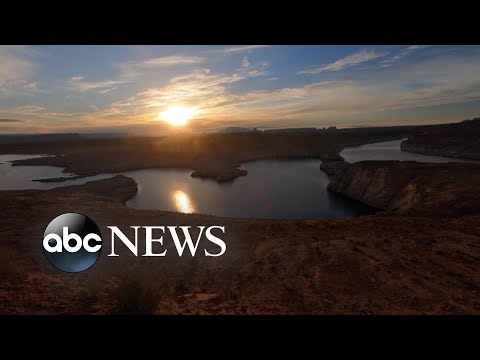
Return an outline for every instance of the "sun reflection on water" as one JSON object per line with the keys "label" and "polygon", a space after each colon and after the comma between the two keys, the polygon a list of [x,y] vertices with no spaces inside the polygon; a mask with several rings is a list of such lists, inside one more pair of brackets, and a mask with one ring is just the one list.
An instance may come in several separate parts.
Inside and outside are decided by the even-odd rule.
{"label": "sun reflection on water", "polygon": [[180,212],[189,214],[194,212],[195,211],[191,200],[189,196],[184,192],[180,190],[178,190],[173,193],[173,201],[175,205],[177,211]]}

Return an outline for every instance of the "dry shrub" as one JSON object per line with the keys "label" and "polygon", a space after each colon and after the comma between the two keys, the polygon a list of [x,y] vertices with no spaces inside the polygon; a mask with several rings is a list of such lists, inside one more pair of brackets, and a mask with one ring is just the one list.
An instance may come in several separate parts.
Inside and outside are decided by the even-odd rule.
{"label": "dry shrub", "polygon": [[104,277],[100,276],[97,272],[93,274],[88,274],[86,285],[87,289],[86,296],[85,300],[89,303],[95,303],[99,298],[100,293],[105,287],[105,282]]}
{"label": "dry shrub", "polygon": [[115,305],[113,312],[117,314],[153,314],[159,299],[158,298],[159,293],[148,279],[150,278],[134,273],[123,274],[120,280],[118,287],[113,290],[111,295]]}
{"label": "dry shrub", "polygon": [[17,275],[20,273],[20,269],[18,265],[17,255],[10,249],[4,246],[0,247],[0,279],[5,279],[5,278]]}

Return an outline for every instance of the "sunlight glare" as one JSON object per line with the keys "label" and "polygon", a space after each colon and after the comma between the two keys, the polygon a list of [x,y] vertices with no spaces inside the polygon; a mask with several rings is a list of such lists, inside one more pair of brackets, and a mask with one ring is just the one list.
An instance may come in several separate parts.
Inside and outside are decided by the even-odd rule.
{"label": "sunlight glare", "polygon": [[178,212],[185,213],[189,214],[194,212],[194,210],[192,202],[188,195],[184,192],[180,190],[178,190],[174,192],[173,197],[174,203],[176,208]]}
{"label": "sunlight glare", "polygon": [[159,118],[174,126],[182,126],[186,124],[197,111],[193,108],[178,106],[174,107],[170,107],[166,109],[166,110],[159,114]]}

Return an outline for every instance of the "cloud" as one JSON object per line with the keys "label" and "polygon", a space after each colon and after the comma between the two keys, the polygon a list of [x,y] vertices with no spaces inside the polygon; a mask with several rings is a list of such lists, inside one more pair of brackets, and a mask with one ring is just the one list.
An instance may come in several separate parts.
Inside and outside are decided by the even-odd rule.
{"label": "cloud", "polygon": [[202,63],[207,59],[199,56],[175,55],[169,56],[158,57],[142,60],[128,61],[120,63],[114,65],[119,72],[115,77],[107,80],[87,80],[85,76],[81,75],[76,75],[67,80],[67,85],[69,89],[78,92],[83,92],[94,91],[99,94],[103,95],[119,89],[123,85],[134,83],[138,83],[140,78],[146,76],[145,70],[186,65],[192,65]]}
{"label": "cloud", "polygon": [[165,86],[158,88],[149,88],[124,101],[114,102],[112,106],[118,108],[125,108],[134,113],[140,113],[150,108],[154,108],[158,109],[173,104],[187,104],[202,103],[202,105],[207,107],[211,104],[215,104],[223,99],[226,90],[226,86],[245,78],[245,74],[213,74],[210,69],[198,69],[186,74],[173,77]]}
{"label": "cloud", "polygon": [[149,88],[124,101],[119,101],[112,104],[115,109],[122,109],[127,113],[138,115],[143,113],[146,116],[153,116],[153,112],[158,111],[165,107],[173,104],[190,105],[200,103],[204,112],[213,111],[218,105],[229,101],[228,92],[228,88],[233,84],[246,79],[267,75],[268,62],[262,61],[254,64],[246,57],[244,57],[239,68],[231,74],[219,73],[214,73],[209,69],[196,69],[187,74],[174,76],[169,81],[165,86],[158,88]]}
{"label": "cloud", "polygon": [[0,123],[7,123],[22,122],[22,120],[16,119],[0,119]]}
{"label": "cloud", "polygon": [[26,82],[23,87],[26,89],[37,89],[37,83],[35,82]]}
{"label": "cloud", "polygon": [[[145,82],[127,78],[121,73],[110,80],[90,81],[88,77],[77,74],[68,80],[69,86],[80,91],[90,90],[100,93],[107,93],[129,82],[136,85],[128,97],[123,90],[111,95],[117,95],[114,101],[106,103],[110,97],[100,97],[103,101],[85,105],[85,112],[69,112],[68,104],[77,102],[71,101],[53,106],[38,99],[33,103],[3,109],[7,102],[0,103],[0,117],[7,119],[25,119],[25,124],[9,125],[17,128],[39,123],[58,129],[67,129],[71,126],[85,128],[117,126],[136,126],[140,124],[155,124],[159,113],[169,106],[190,106],[198,109],[198,113],[188,127],[201,131],[235,124],[239,126],[312,126],[328,124],[339,124],[363,120],[365,125],[376,116],[389,121],[397,110],[465,103],[471,101],[480,101],[480,78],[471,75],[480,72],[480,52],[469,52],[440,52],[440,55],[415,57],[414,61],[405,61],[401,66],[375,67],[374,71],[354,72],[348,80],[344,77],[327,81],[291,82],[289,86],[284,86],[284,82],[265,83],[264,81],[248,82],[248,79],[264,76],[264,80],[274,80],[269,73],[269,65],[266,61],[254,62],[254,57],[246,54],[238,55],[236,68],[230,72],[221,72],[206,68],[192,68],[152,72],[152,76],[142,67]],[[400,55],[404,57],[420,49],[416,47],[389,48],[389,56],[373,52],[354,57],[350,56],[322,67],[333,71],[358,65],[377,57],[384,56],[380,61]],[[160,82],[153,73],[158,73],[163,76]],[[411,111],[412,115],[425,113],[421,111]],[[24,85],[33,82],[26,79]]]}
{"label": "cloud", "polygon": [[125,80],[133,80],[138,81],[139,77],[145,75],[145,71],[159,68],[176,67],[190,65],[195,65],[203,63],[207,60],[205,57],[199,56],[177,55],[172,55],[168,56],[158,57],[139,60],[128,61],[116,64],[116,66],[120,71],[119,78]]}
{"label": "cloud", "polygon": [[387,54],[383,52],[378,52],[371,50],[362,50],[343,58],[338,60],[332,63],[327,64],[323,66],[312,69],[308,69],[299,71],[298,74],[318,74],[322,72],[329,71],[337,71],[364,63],[384,56]]}
{"label": "cloud", "polygon": [[227,54],[235,54],[263,48],[269,47],[271,45],[246,45],[242,46],[237,46],[226,48],[213,50],[215,52]]}
{"label": "cloud", "polygon": [[4,82],[2,87],[0,87],[0,93],[6,93],[8,94],[22,92],[31,92],[37,90],[38,90],[37,83],[19,79],[11,79],[13,80],[8,80]]}
{"label": "cloud", "polygon": [[[99,94],[105,94],[117,90],[120,86],[131,83],[138,83],[140,78],[145,78],[149,73],[145,72],[152,69],[181,66],[182,65],[194,65],[203,63],[208,59],[201,56],[175,55],[171,55],[143,60],[128,61],[116,64],[116,66],[119,70],[119,74],[112,79],[95,81],[86,79],[84,75],[78,75],[71,77],[68,81],[68,87],[72,90],[80,92],[95,91]],[[248,77],[264,76],[269,63],[264,62],[253,64],[245,57],[240,68],[234,73],[232,81],[238,81]]]}
{"label": "cloud", "polygon": [[115,90],[119,88],[117,86],[113,86],[115,87],[105,89],[103,90],[98,90],[97,92],[100,94],[105,94],[107,93]]}
{"label": "cloud", "polygon": [[432,45],[413,45],[405,48],[395,55],[383,61],[382,62],[382,67],[387,67],[391,66],[395,63],[408,56],[415,51],[430,47]]}
{"label": "cloud", "polygon": [[268,62],[264,61],[261,61],[256,64],[252,64],[246,55],[242,60],[241,66],[238,70],[237,68],[237,72],[236,76],[242,76],[243,74],[243,78],[251,77],[251,78],[260,76],[264,76],[268,74],[267,70],[268,66]]}
{"label": "cloud", "polygon": [[95,81],[91,81],[85,80],[85,76],[78,75],[70,78],[68,82],[68,86],[75,91],[83,92],[95,90],[97,93],[104,94],[110,91],[117,89],[118,85],[122,85],[128,82],[124,80],[111,80]]}
{"label": "cloud", "polygon": [[165,67],[194,64],[199,64],[205,62],[206,58],[198,56],[174,55],[170,56],[158,57],[136,62],[130,62],[131,65],[138,67],[146,68]]}
{"label": "cloud", "polygon": [[240,92],[231,86],[238,82],[256,76],[264,63],[253,65],[249,57],[243,57],[239,68],[232,74],[216,73],[209,69],[198,69],[185,74],[172,77],[165,86],[147,89],[125,100],[113,103],[102,115],[114,118],[118,116],[124,119],[136,119],[147,122],[155,119],[158,113],[168,106],[177,105],[191,106],[199,109],[195,127],[201,129],[203,123],[207,128],[218,124],[229,125],[234,123],[255,126],[281,123],[288,126],[320,125],[326,121],[332,123],[360,118],[364,119],[372,114],[403,109],[411,109],[461,103],[480,99],[480,79],[471,76],[472,73],[480,73],[480,56],[476,56],[452,58],[452,57],[424,59],[404,67],[377,68],[375,72],[359,74],[355,80],[336,80],[315,82],[304,85]]}
{"label": "cloud", "polygon": [[2,45],[0,48],[0,94],[9,94],[18,91],[29,91],[37,89],[37,84],[29,79],[33,77],[35,68],[35,65],[32,59],[36,54],[29,47],[25,46],[8,46]]}
{"label": "cloud", "polygon": [[27,115],[39,113],[40,112],[46,110],[45,107],[40,106],[36,105],[20,105],[22,106],[18,106],[12,107],[7,109],[7,111],[18,114],[27,114]]}
{"label": "cloud", "polygon": [[[21,116],[31,118],[31,117],[48,118],[53,118],[72,117],[84,114],[84,113],[58,112],[50,110],[43,106],[35,105],[19,105],[19,106],[0,108],[0,114],[9,114]],[[23,121],[19,119],[17,120],[11,120],[14,121]]]}

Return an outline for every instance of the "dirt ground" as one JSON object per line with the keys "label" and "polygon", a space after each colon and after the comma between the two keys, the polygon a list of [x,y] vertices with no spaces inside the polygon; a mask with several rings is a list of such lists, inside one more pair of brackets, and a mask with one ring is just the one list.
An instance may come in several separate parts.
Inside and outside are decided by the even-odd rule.
{"label": "dirt ground", "polygon": [[[444,217],[373,215],[363,217],[309,220],[261,220],[233,219],[126,208],[122,203],[136,192],[136,184],[129,178],[119,176],[84,185],[43,191],[0,191],[0,314],[100,314],[125,313],[190,314],[480,314],[480,214]],[[129,225],[225,225],[227,250],[222,257],[191,256],[188,252],[180,258],[172,248],[171,238],[165,237],[165,246],[172,251],[162,258],[135,257],[120,243],[116,247],[120,256],[114,258],[105,256],[110,252],[110,237],[106,225],[118,225],[125,234],[131,234]],[[64,212],[79,212],[91,217],[102,231],[104,243],[99,261],[85,272],[73,274],[59,272],[48,263],[42,252],[43,230],[53,218]]]}

